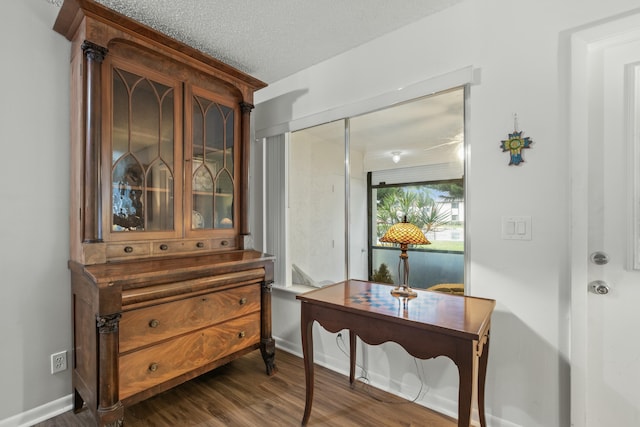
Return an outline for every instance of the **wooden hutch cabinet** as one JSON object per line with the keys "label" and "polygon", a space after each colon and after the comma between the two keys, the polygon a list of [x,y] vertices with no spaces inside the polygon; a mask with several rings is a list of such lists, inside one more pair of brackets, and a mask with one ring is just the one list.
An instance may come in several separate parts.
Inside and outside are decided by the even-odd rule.
{"label": "wooden hutch cabinet", "polygon": [[247,213],[250,119],[254,92],[266,84],[200,52],[90,0],[65,0],[53,29],[71,40],[71,158],[70,259],[73,317],[73,382],[76,411],[86,405],[94,414],[99,426],[122,426],[125,405],[140,401],[259,348],[265,361],[267,374],[274,373],[275,344],[271,334],[271,285],[273,281],[273,257],[244,247],[244,236],[249,234]]}

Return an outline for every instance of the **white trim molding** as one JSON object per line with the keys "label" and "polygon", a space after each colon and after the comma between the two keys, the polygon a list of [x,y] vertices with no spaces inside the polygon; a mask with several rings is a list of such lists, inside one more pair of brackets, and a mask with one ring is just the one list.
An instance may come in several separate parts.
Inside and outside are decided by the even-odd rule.
{"label": "white trim molding", "polygon": [[628,158],[630,163],[628,171],[628,180],[633,183],[630,190],[632,193],[629,199],[633,205],[629,207],[631,214],[631,227],[632,233],[629,233],[632,240],[629,244],[631,265],[633,269],[640,270],[640,64],[630,64],[628,71],[628,78],[627,83],[629,87],[626,92],[629,96],[627,117],[628,123],[628,133],[626,137],[628,138],[629,154]]}
{"label": "white trim molding", "polygon": [[[479,84],[481,75],[480,69],[468,66],[463,68],[417,82],[398,89],[349,104],[343,105],[304,117],[294,118],[286,123],[270,124],[265,128],[257,128],[255,134],[258,139],[303,129],[330,122],[351,117],[355,117],[365,113],[378,110],[392,105],[457,87],[461,87],[468,84]],[[261,108],[261,104],[256,104],[256,112]],[[265,104],[269,103],[268,99]]]}
{"label": "white trim molding", "polygon": [[68,411],[72,410],[73,406],[73,394],[68,395],[24,412],[0,421],[0,427],[28,427],[54,417]]}

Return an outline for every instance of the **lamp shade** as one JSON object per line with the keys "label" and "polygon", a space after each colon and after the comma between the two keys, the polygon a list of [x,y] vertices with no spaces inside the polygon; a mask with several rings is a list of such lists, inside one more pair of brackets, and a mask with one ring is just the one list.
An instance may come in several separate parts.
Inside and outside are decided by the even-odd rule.
{"label": "lamp shade", "polygon": [[431,242],[427,240],[423,232],[416,226],[410,223],[405,221],[395,224],[388,229],[388,230],[380,240],[382,242],[404,244],[431,244]]}

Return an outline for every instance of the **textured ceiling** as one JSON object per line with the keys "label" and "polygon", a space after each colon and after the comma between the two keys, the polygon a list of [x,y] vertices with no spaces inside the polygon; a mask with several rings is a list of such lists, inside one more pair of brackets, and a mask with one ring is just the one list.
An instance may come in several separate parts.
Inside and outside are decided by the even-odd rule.
{"label": "textured ceiling", "polygon": [[[463,0],[223,0],[96,0],[100,3],[204,52],[267,83],[272,83],[313,65],[458,3]],[[47,0],[58,4],[60,0]]]}

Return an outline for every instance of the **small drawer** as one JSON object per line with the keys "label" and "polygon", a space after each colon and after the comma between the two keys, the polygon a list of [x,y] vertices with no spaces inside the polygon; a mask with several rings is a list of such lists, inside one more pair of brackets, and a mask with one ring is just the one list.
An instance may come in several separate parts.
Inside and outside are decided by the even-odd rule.
{"label": "small drawer", "polygon": [[165,242],[157,242],[153,244],[153,254],[156,255],[173,254],[180,253],[195,252],[209,249],[211,245],[207,239],[203,239],[201,240],[173,241]]}
{"label": "small drawer", "polygon": [[120,243],[116,244],[109,244],[106,249],[106,255],[107,259],[111,260],[118,259],[135,258],[142,257],[150,255],[150,248],[149,243]]}
{"label": "small drawer", "polygon": [[231,354],[249,347],[256,346],[260,341],[260,313],[254,313],[217,325],[196,331],[144,349],[121,356],[119,360],[119,377],[120,381],[119,398],[123,399],[193,370]]}
{"label": "small drawer", "polygon": [[260,310],[261,298],[261,284],[254,284],[210,293],[185,299],[123,312],[119,325],[119,351],[123,353],[203,327],[223,322],[227,320]]}
{"label": "small drawer", "polygon": [[211,248],[214,249],[236,249],[237,247],[237,243],[235,238],[229,237],[231,238],[227,238],[213,239],[211,242]]}

